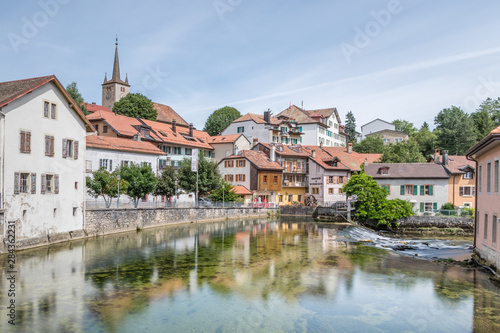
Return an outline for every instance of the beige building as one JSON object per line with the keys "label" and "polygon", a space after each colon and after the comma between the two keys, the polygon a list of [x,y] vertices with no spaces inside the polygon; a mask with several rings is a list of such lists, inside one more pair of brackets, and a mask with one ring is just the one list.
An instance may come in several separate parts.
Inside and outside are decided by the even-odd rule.
{"label": "beige building", "polygon": [[378,135],[382,137],[385,146],[391,143],[396,143],[408,140],[409,139],[409,135],[407,133],[388,129],[383,130],[371,133],[365,136],[373,136]]}

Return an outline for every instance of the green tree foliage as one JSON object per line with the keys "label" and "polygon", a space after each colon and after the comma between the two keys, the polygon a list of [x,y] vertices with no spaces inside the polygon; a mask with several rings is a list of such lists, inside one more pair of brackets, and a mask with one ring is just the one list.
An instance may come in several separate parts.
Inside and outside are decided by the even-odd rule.
{"label": "green tree foliage", "polygon": [[359,153],[373,153],[382,154],[384,153],[386,148],[383,141],[382,137],[379,135],[371,135],[364,138],[366,139],[361,140],[361,142],[353,144],[353,150]]}
{"label": "green tree foliage", "polygon": [[420,151],[420,147],[416,139],[410,138],[411,139],[393,144],[392,143],[387,146],[385,151],[382,156],[381,161],[383,163],[422,163],[427,161]]}
{"label": "green tree foliage", "polygon": [[483,108],[474,113],[471,114],[471,117],[473,120],[476,128],[477,134],[476,140],[478,141],[489,134],[496,126],[494,121],[486,109]]}
{"label": "green tree foliage", "polygon": [[138,117],[144,119],[152,120],[156,120],[157,116],[157,111],[153,108],[153,104],[151,100],[145,96],[139,93],[130,93],[118,101],[114,103],[113,111],[118,114],[130,117]]}
{"label": "green tree foliage", "polygon": [[425,121],[422,126],[418,132],[413,136],[418,143],[420,151],[424,157],[427,157],[434,153],[434,149],[436,148],[437,144],[437,132],[428,130],[430,129],[428,125]]}
{"label": "green tree foliage", "polygon": [[212,136],[215,136],[219,134],[233,121],[242,116],[239,111],[232,107],[226,106],[214,111],[208,118],[205,124],[204,130]]}
{"label": "green tree foliage", "polygon": [[156,186],[154,191],[154,195],[164,196],[168,199],[164,201],[166,205],[175,194],[176,186],[176,174],[174,166],[167,166],[160,175],[157,176],[157,181]]}
{"label": "green tree foliage", "polygon": [[356,141],[356,120],[351,110],[346,115],[346,119],[345,132],[347,136],[347,141],[351,143],[357,142]]}
{"label": "green tree foliage", "polygon": [[414,215],[411,203],[400,199],[387,200],[387,191],[379,186],[373,178],[361,172],[352,176],[349,180],[343,187],[343,191],[348,197],[356,195],[358,199],[355,205],[357,219],[362,221],[367,219],[376,221],[379,224],[390,226],[399,224],[397,221],[402,218]]}
{"label": "green tree foliage", "polygon": [[444,109],[438,113],[438,114],[435,118],[436,129],[438,129],[437,140],[441,149],[449,151],[451,155],[464,155],[468,149],[476,143],[476,137],[477,137],[474,124],[471,117],[459,107],[453,106],[450,108]]}
{"label": "green tree foliage", "polygon": [[89,113],[85,104],[84,99],[79,91],[77,87],[77,83],[75,82],[71,82],[73,83],[68,84],[66,88],[66,90],[71,97],[74,101],[80,108],[85,115],[88,115]]}
{"label": "green tree foliage", "polygon": [[[217,163],[204,157],[204,154],[200,151],[198,165],[198,197],[203,196],[218,188],[222,180],[218,168]],[[181,161],[181,165],[177,172],[179,188],[187,193],[196,192],[196,172],[191,171],[191,158],[185,158]]]}
{"label": "green tree foliage", "polygon": [[482,103],[479,107],[478,111],[486,111],[494,122],[496,126],[500,125],[500,97],[496,98],[498,99],[494,99],[488,98],[484,101]]}
{"label": "green tree foliage", "polygon": [[226,202],[240,201],[240,197],[233,190],[232,192],[233,187],[231,184],[224,181],[222,181],[219,187],[211,192],[209,196],[212,201],[217,202],[222,202],[223,200]]}
{"label": "green tree foliage", "polygon": [[449,202],[448,202],[444,204],[443,204],[440,209],[443,210],[455,210],[456,208],[456,207],[453,203]]}
{"label": "green tree foliage", "polygon": [[397,119],[398,120],[394,120],[393,123],[395,126],[395,130],[398,131],[404,132],[409,134],[410,138],[411,137],[417,132],[417,130],[414,125],[414,124],[405,120]]}
{"label": "green tree foliage", "polygon": [[148,194],[152,193],[155,189],[157,180],[154,174],[149,166],[147,165],[140,166],[132,163],[131,165],[127,166],[122,166],[120,169],[120,174],[122,179],[128,182],[128,187],[126,193],[133,201],[134,207],[138,207],[139,199]]}
{"label": "green tree foliage", "polygon": [[[118,182],[117,177],[119,173],[118,168],[111,173],[104,168],[100,168],[99,170],[95,171],[91,177],[87,176],[86,179],[86,183],[87,191],[89,195],[96,198],[102,196],[105,202],[106,207],[109,208],[113,198],[118,198]],[[120,185],[120,193],[126,193],[128,186],[127,180],[121,179],[119,183]]]}

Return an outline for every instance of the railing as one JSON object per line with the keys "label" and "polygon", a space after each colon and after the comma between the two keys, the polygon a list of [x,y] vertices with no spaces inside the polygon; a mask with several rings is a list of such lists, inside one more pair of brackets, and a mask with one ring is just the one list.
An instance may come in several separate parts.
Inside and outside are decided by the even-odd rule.
{"label": "railing", "polygon": [[[155,201],[145,202],[139,201],[137,208],[212,208],[251,208],[249,207],[258,208],[274,208],[277,206],[273,203],[258,203],[228,202],[198,202],[198,204],[195,202],[168,202]],[[105,201],[86,200],[86,207],[90,209],[117,209],[117,203],[115,199],[110,206],[106,208]],[[131,209],[135,209],[133,202],[124,202],[120,201],[119,208]]]}
{"label": "railing", "polygon": [[305,182],[297,182],[283,181],[283,186],[288,187],[305,187]]}
{"label": "railing", "polygon": [[296,168],[290,169],[288,168],[283,171],[285,173],[304,173],[307,171],[303,168]]}
{"label": "railing", "polygon": [[430,211],[418,212],[418,215],[429,216],[439,216],[458,217],[473,218],[475,212],[471,209],[459,209],[461,208],[454,210],[447,210],[437,209]]}

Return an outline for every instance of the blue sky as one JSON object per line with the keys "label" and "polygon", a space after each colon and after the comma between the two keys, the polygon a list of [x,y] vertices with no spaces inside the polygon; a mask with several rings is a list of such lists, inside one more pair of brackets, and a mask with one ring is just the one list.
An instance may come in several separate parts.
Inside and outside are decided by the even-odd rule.
{"label": "blue sky", "polygon": [[486,97],[500,97],[500,24],[498,20],[500,1],[454,1],[392,0],[387,1],[267,0],[115,1],[99,0],[42,0],[38,1],[10,1],[0,13],[0,82],[53,74],[65,85],[75,81],[86,101],[101,103],[101,86],[106,71],[111,76],[116,34],[119,39],[119,50],[122,79],[127,72],[132,92],[141,92],[156,102],[169,105],[185,119],[200,129],[211,112],[226,105],[234,106],[242,113],[262,113],[269,108],[276,114],[288,107],[290,103],[309,109],[337,107],[343,123],[348,110],[354,113],[358,127],[376,118],[387,120],[403,119],[413,122],[418,128],[425,120],[433,127],[434,116],[441,110],[452,105],[462,106],[467,112],[473,112]]}

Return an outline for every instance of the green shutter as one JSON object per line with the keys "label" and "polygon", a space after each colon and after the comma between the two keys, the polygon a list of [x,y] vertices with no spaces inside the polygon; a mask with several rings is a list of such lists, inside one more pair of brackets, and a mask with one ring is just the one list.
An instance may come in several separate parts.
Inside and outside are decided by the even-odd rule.
{"label": "green shutter", "polygon": [[429,185],[429,195],[433,195],[433,185]]}
{"label": "green shutter", "polygon": [[421,185],[420,188],[420,195],[423,196],[425,192],[424,185]]}
{"label": "green shutter", "polygon": [[418,186],[417,185],[413,185],[413,195],[418,195]]}
{"label": "green shutter", "polygon": [[433,204],[433,211],[437,211],[437,204],[435,201]]}
{"label": "green shutter", "polygon": [[403,195],[405,194],[405,186],[403,185],[401,185],[400,190],[400,194]]}
{"label": "green shutter", "polygon": [[424,212],[424,204],[422,201],[420,204],[420,212]]}

